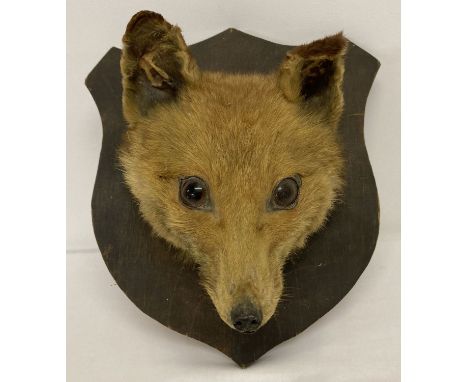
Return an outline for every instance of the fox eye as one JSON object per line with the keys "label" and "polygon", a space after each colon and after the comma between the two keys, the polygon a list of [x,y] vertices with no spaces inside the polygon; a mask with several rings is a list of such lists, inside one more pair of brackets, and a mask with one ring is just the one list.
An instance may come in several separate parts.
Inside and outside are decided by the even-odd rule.
{"label": "fox eye", "polygon": [[273,192],[271,199],[270,205],[273,210],[290,209],[294,208],[296,206],[299,193],[300,181],[299,175],[292,177],[288,177],[281,180],[276,186]]}
{"label": "fox eye", "polygon": [[211,205],[208,186],[204,180],[198,177],[192,176],[191,177],[180,179],[179,193],[180,199],[184,205],[188,207],[198,209],[202,209],[206,210],[211,208]]}

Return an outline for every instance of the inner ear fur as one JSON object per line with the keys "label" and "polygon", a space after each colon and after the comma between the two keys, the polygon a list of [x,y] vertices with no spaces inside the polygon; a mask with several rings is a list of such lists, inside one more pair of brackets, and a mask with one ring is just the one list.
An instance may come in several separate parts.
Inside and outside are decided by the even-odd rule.
{"label": "inner ear fur", "polygon": [[156,103],[173,100],[181,89],[186,84],[197,80],[199,76],[199,70],[194,59],[190,54],[183,38],[179,27],[171,25],[159,14],[149,11],[140,11],[132,17],[127,26],[123,39],[123,49],[120,63],[122,76],[124,112],[128,120],[136,117],[135,113],[145,115]]}
{"label": "inner ear fur", "polygon": [[279,85],[284,95],[289,101],[302,103],[306,110],[323,118],[326,123],[335,124],[339,121],[344,104],[342,86],[344,71],[344,58],[347,46],[347,41],[341,32],[340,33],[315,41],[309,44],[299,46],[288,52],[280,67],[279,74]]}

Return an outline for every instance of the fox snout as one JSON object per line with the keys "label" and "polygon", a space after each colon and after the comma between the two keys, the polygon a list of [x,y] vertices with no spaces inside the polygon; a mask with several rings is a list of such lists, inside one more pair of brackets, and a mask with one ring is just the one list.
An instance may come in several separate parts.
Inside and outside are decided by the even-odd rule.
{"label": "fox snout", "polygon": [[250,299],[246,299],[235,306],[232,310],[230,316],[231,322],[233,327],[238,331],[242,333],[252,333],[256,331],[261,325],[263,316],[261,308],[257,305],[253,303]]}
{"label": "fox snout", "polygon": [[[261,251],[256,252],[236,251],[222,257],[218,257],[215,268],[201,267],[201,272],[205,288],[210,296],[221,319],[233,329],[241,333],[253,333],[266,324],[274,313],[282,293],[283,283],[281,267],[274,262],[268,261],[268,254]],[[212,255],[212,260],[216,255]]]}

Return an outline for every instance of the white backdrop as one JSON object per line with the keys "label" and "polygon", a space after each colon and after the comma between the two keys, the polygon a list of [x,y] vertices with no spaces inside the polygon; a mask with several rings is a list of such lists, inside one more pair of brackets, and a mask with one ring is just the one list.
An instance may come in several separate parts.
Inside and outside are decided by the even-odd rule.
{"label": "white backdrop", "polygon": [[[207,380],[204,373],[215,373],[218,380],[258,380],[260,374],[270,380],[308,380],[315,376],[320,381],[399,381],[399,320],[400,272],[399,260],[400,204],[400,5],[398,0],[256,1],[217,1],[69,0],[67,10],[67,179],[68,367],[70,381],[144,380],[168,378]],[[97,247],[92,230],[90,202],[98,161],[102,135],[99,114],[91,96],[84,85],[84,78],[111,46],[119,46],[127,22],[134,13],[143,9],[153,10],[162,14],[168,21],[179,25],[188,44],[195,43],[231,27],[274,42],[293,45],[311,41],[342,30],[348,38],[380,60],[381,66],[368,99],[365,120],[365,139],[379,190],[381,209],[381,234],[373,259],[354,289],[337,307],[297,338],[277,347],[249,369],[240,371],[215,350],[174,333],[151,320],[136,309],[112,282],[96,252]]]}

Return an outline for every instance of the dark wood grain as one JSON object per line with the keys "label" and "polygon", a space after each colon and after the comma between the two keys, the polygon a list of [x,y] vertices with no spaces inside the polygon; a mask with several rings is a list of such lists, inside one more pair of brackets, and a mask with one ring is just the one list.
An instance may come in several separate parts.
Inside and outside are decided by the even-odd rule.
{"label": "dark wood grain", "polygon": [[[377,190],[365,146],[363,132],[365,102],[380,64],[376,59],[350,41],[347,57],[344,87],[346,105],[339,131],[345,150],[347,184],[342,202],[333,212],[325,228],[309,240],[307,246],[288,263],[285,269],[285,288],[290,296],[279,304],[276,315],[262,328],[252,335],[239,334],[222,322],[209,298],[199,285],[196,271],[181,265],[175,258],[174,250],[162,240],[152,236],[150,228],[139,216],[138,208],[124,182],[116,160],[116,151],[126,127],[122,114],[121,98],[122,92],[119,67],[120,49],[111,48],[89,75],[85,81],[98,107],[103,126],[103,141],[92,201],[92,213],[95,235],[105,263],[120,288],[142,311],[166,326],[217,348],[244,368],[276,345],[300,333],[335,306],[351,289],[367,266],[376,244],[379,225],[379,208]],[[211,38],[191,46],[191,50],[202,69],[232,72],[267,72],[276,68],[290,46],[279,45],[254,37],[233,29],[229,29]]]}

